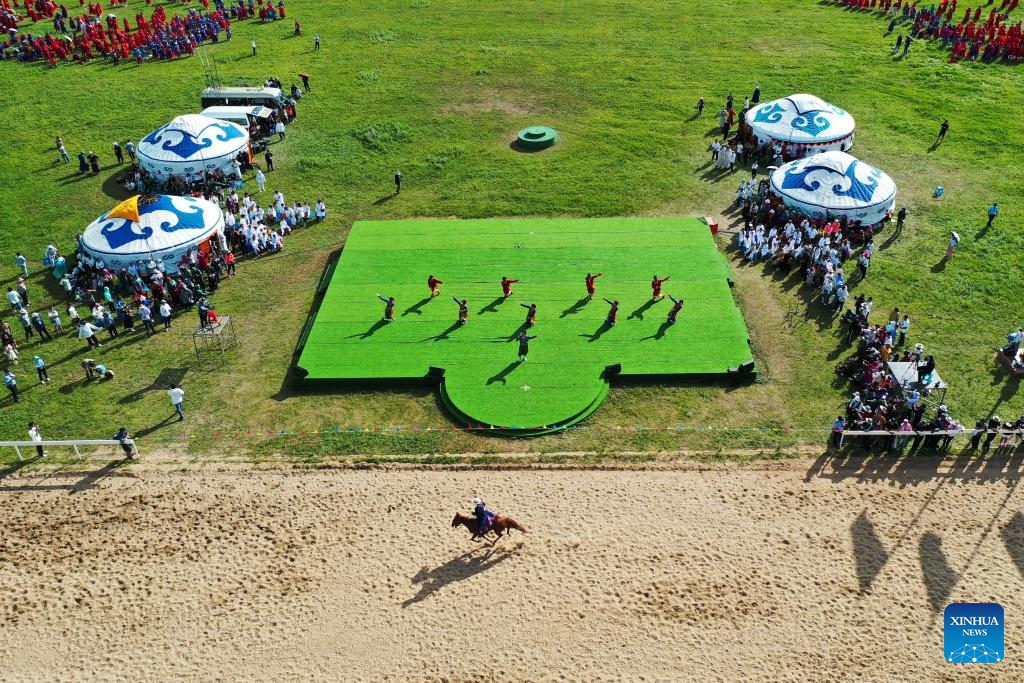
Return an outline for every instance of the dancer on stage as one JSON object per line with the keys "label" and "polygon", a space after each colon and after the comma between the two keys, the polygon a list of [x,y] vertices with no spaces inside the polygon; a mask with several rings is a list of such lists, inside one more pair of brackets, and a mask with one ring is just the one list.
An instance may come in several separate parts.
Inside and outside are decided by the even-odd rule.
{"label": "dancer on stage", "polygon": [[669,275],[660,279],[655,275],[654,275],[651,282],[652,292],[652,299],[658,299],[663,298],[662,289],[662,284],[670,279]]}
{"label": "dancer on stage", "polygon": [[668,313],[667,320],[669,324],[675,324],[677,321],[677,316],[684,304],[684,300],[675,298],[671,295],[668,296],[673,301],[673,306]]}
{"label": "dancer on stage", "polygon": [[603,273],[593,274],[588,273],[586,277],[587,299],[588,301],[592,299],[593,296],[596,292],[596,287],[595,282],[596,278],[601,277]]}
{"label": "dancer on stage", "polygon": [[526,362],[529,350],[529,341],[538,337],[535,335],[528,335],[524,330],[517,338],[519,343],[518,354],[518,362]]}
{"label": "dancer on stage", "polygon": [[432,274],[428,276],[427,285],[431,292],[431,297],[436,296],[440,293],[439,285],[444,283]]}
{"label": "dancer on stage", "polygon": [[515,279],[510,279],[506,276],[504,276],[501,281],[501,284],[504,298],[507,298],[513,295],[512,284],[519,282],[521,280]]}
{"label": "dancer on stage", "polygon": [[453,296],[454,301],[459,304],[458,324],[463,325],[467,323],[469,311],[468,306],[468,300],[464,299],[460,300],[455,296]]}
{"label": "dancer on stage", "polygon": [[528,309],[527,314],[526,320],[525,324],[527,328],[534,327],[536,320],[537,304],[530,304],[520,303],[521,306]]}
{"label": "dancer on stage", "polygon": [[613,327],[617,321],[617,315],[619,307],[619,303],[616,299],[615,301],[604,298],[604,299],[611,307],[607,315],[606,324]]}
{"label": "dancer on stage", "polygon": [[385,303],[384,316],[384,320],[391,321],[395,320],[394,313],[396,303],[394,297],[390,297],[386,298],[378,293],[377,297]]}

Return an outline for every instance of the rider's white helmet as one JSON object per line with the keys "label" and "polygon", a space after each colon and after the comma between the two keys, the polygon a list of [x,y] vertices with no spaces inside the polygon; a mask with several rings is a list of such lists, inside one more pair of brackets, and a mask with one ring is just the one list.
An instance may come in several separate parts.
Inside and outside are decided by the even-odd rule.
{"label": "rider's white helmet", "polygon": [[473,497],[471,502],[472,502],[474,506],[484,504],[484,502],[481,498],[477,497]]}

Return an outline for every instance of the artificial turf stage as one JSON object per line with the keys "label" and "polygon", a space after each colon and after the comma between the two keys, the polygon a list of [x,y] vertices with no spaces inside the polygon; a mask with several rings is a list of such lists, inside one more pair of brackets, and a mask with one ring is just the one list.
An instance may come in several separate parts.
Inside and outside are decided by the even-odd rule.
{"label": "artificial turf stage", "polygon": [[[423,379],[431,366],[445,369],[441,399],[459,422],[521,433],[541,433],[570,426],[594,413],[609,392],[604,366],[620,363],[623,376],[716,375],[752,359],[744,320],[730,293],[728,267],[704,222],[687,218],[412,220],[355,223],[297,362],[311,380]],[[675,325],[666,325],[670,299],[651,300],[650,278],[671,276],[663,291],[686,301]],[[539,305],[527,363],[517,363],[518,335],[528,312],[520,303]],[[602,272],[594,299],[587,302],[584,280],[587,272]],[[384,304],[375,296],[396,297],[395,321],[382,323]],[[609,308],[603,297],[620,301],[618,324],[604,325]],[[452,295],[469,301],[469,323],[457,325],[458,309]],[[517,280],[513,296],[504,300],[499,282],[504,275]],[[432,299],[425,282],[431,273],[443,281],[440,295]]]}

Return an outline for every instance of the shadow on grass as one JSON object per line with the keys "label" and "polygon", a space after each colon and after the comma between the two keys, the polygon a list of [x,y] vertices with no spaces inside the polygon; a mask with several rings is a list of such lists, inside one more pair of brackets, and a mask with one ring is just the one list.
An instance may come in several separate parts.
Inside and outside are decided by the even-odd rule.
{"label": "shadow on grass", "polygon": [[102,184],[101,188],[104,194],[116,200],[120,201],[128,198],[133,194],[125,189],[122,183],[117,182],[118,178],[123,177],[128,171],[130,167],[126,164],[119,164],[113,174],[108,177]]}
{"label": "shadow on grass", "polygon": [[375,206],[379,206],[384,204],[394,199],[397,195],[396,193],[392,193],[381,197],[372,203]]}
{"label": "shadow on grass", "polygon": [[411,306],[404,311],[402,315],[405,316],[414,313],[418,315],[422,315],[422,311],[420,309],[426,304],[431,301],[433,297],[429,296],[423,299],[422,299]]}
{"label": "shadow on grass", "polygon": [[506,338],[506,341],[509,342],[516,341],[520,335],[520,334],[529,329],[529,324],[524,321],[511,335]]}
{"label": "shadow on grass", "polygon": [[[151,391],[168,390],[172,384],[182,385],[185,376],[189,369],[188,367],[179,367],[177,368],[166,368],[161,371],[150,385],[141,388],[119,399],[118,403],[122,405],[135,402],[141,399]],[[86,384],[92,382],[84,379],[71,384]]]}
{"label": "shadow on grass", "polygon": [[542,152],[550,149],[553,145],[543,148],[531,148],[523,145],[517,140],[512,141],[509,145],[509,149],[518,153],[531,154]]}
{"label": "shadow on grass", "polygon": [[948,264],[948,259],[942,258],[941,260],[932,266],[930,270],[934,273],[938,273],[943,272],[946,268]]}
{"label": "shadow on grass", "polygon": [[653,335],[651,335],[641,338],[641,341],[649,339],[660,339],[664,337],[667,331],[674,324],[670,321],[667,320],[661,324],[657,332]]}
{"label": "shadow on grass", "polygon": [[659,298],[660,299],[651,299],[646,302],[628,315],[627,319],[634,319],[643,320],[644,314],[653,306],[663,300]]}
{"label": "shadow on grass", "polygon": [[464,326],[464,323],[457,321],[440,334],[430,337],[424,338],[423,341],[439,341],[449,339],[452,332]]}
{"label": "shadow on grass", "polygon": [[486,383],[488,385],[494,384],[499,382],[503,385],[507,383],[507,376],[511,374],[514,370],[520,366],[520,362],[517,360],[510,363],[498,373],[488,379]]}
{"label": "shadow on grass", "polygon": [[402,607],[407,608],[426,599],[446,586],[472,577],[514,556],[512,552],[506,552],[496,556],[495,551],[491,548],[475,548],[433,569],[423,567],[411,579],[411,583],[420,585],[418,593],[403,602]]}
{"label": "shadow on grass", "polygon": [[580,334],[579,336],[587,338],[592,343],[597,341],[614,326],[610,323],[606,321],[592,334]]}
{"label": "shadow on grass", "polygon": [[592,299],[589,297],[584,297],[577,301],[570,307],[564,310],[559,317],[563,318],[576,313],[583,309]]}
{"label": "shadow on grass", "polygon": [[349,335],[345,338],[355,338],[366,339],[374,335],[378,331],[393,321],[386,319],[381,319],[376,322],[365,332],[353,335]]}
{"label": "shadow on grass", "polygon": [[479,311],[477,315],[481,315],[488,312],[497,312],[498,308],[506,299],[504,296],[502,296],[495,299]]}

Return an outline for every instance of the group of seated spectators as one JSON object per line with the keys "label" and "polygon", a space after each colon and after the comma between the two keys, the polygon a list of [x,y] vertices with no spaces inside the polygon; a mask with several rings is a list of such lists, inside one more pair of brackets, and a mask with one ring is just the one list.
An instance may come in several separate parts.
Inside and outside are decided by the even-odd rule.
{"label": "group of seated spectators", "polygon": [[[8,38],[0,44],[0,58],[24,61],[45,61],[54,66],[60,61],[87,61],[96,57],[110,58],[116,64],[123,60],[134,59],[138,64],[150,58],[169,59],[192,55],[199,44],[209,41],[215,43],[232,38],[231,21],[255,16],[281,18],[285,15],[283,1],[275,7],[273,0],[239,0],[229,5],[222,0],[213,0],[213,11],[210,0],[200,0],[203,10],[189,8],[185,14],[168,17],[164,4],[156,6],[148,20],[142,12],[136,13],[134,31],[127,16],[120,20],[113,14],[104,15],[103,3],[82,3],[84,10],[80,16],[72,16],[64,4],[57,5],[47,0],[24,0],[24,14],[20,14],[16,1],[0,0],[0,24]],[[18,25],[25,19],[35,22],[47,19],[52,22],[53,34],[18,33]],[[124,6],[115,3],[111,7]]]}

